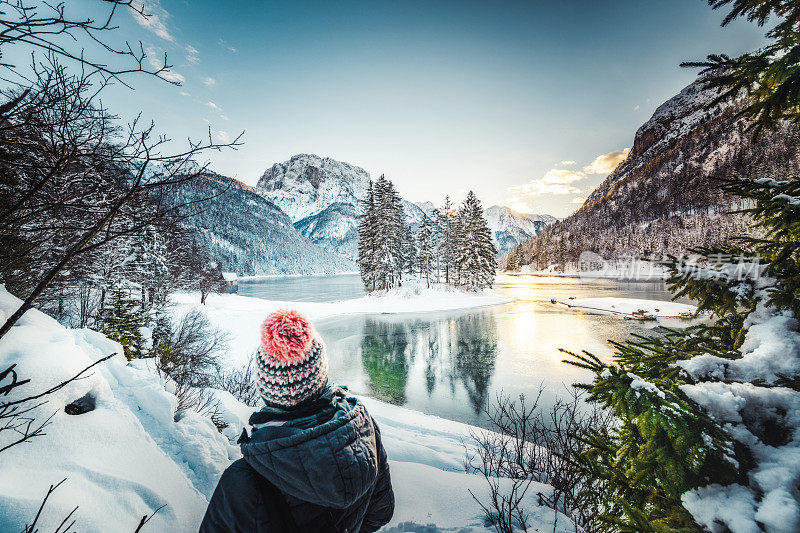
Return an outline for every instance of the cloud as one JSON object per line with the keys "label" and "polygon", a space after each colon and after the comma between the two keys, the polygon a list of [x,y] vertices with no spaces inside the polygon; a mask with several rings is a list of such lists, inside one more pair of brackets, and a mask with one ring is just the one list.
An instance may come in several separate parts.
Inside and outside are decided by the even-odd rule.
{"label": "cloud", "polygon": [[153,69],[159,71],[158,76],[168,81],[180,83],[185,82],[185,77],[171,69],[164,69],[165,63],[163,62],[164,54],[155,48],[153,47],[146,47],[145,50],[147,61]]}
{"label": "cloud", "polygon": [[572,160],[563,160],[556,164],[556,166],[568,166],[575,165],[576,163],[576,161]]}
{"label": "cloud", "polygon": [[168,28],[166,22],[170,15],[160,4],[159,0],[139,0],[134,2],[131,7],[133,8],[132,12],[135,20],[142,26],[162,38],[174,43],[174,38]]}
{"label": "cloud", "polygon": [[205,103],[205,105],[215,110],[220,111],[221,109],[221,108],[211,101],[209,101]]}
{"label": "cloud", "polygon": [[535,196],[546,194],[560,195],[575,194],[579,193],[580,189],[571,184],[586,178],[586,174],[582,172],[565,169],[561,169],[553,168],[540,178],[532,180],[520,186],[510,188],[513,193],[522,195]]}
{"label": "cloud", "polygon": [[221,45],[231,52],[233,53],[237,53],[238,49],[228,44],[224,39],[220,38],[218,41],[220,45]]}
{"label": "cloud", "polygon": [[610,174],[620,163],[626,159],[630,151],[630,147],[625,149],[611,152],[597,156],[592,163],[582,169],[587,174]]}
{"label": "cloud", "polygon": [[231,141],[230,135],[226,131],[222,130],[219,130],[215,132],[215,136],[218,141],[224,143],[230,143]]}
{"label": "cloud", "polygon": [[569,202],[572,204],[576,204],[581,205],[586,201],[586,197],[578,196],[576,197],[575,197]]}
{"label": "cloud", "polygon": [[187,51],[186,60],[195,64],[199,63],[200,59],[199,58],[199,51],[191,45],[186,45],[185,47],[186,53]]}
{"label": "cloud", "polygon": [[188,92],[182,91],[181,90],[179,94],[182,96],[186,96],[188,97],[192,95]]}
{"label": "cloud", "polygon": [[207,86],[213,86],[216,82],[216,80],[212,77],[205,77],[202,81],[203,84]]}

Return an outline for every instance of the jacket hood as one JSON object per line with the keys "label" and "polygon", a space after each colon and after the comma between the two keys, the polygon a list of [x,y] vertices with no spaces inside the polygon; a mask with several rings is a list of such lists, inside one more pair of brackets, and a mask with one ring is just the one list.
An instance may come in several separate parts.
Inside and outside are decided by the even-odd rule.
{"label": "jacket hood", "polygon": [[258,473],[282,492],[307,502],[326,507],[343,509],[351,505],[362,496],[374,485],[379,469],[375,429],[371,418],[362,404],[353,398],[344,398],[339,401],[337,411],[329,421],[309,429],[298,429],[290,434],[276,437],[272,427],[264,427],[255,431],[250,442],[241,445],[244,460]]}

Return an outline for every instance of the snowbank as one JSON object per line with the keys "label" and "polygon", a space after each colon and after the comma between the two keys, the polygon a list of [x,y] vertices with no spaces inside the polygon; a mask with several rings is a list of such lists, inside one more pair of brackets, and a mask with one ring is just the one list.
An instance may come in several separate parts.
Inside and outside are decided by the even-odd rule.
{"label": "snowbank", "polygon": [[599,297],[597,298],[572,298],[561,301],[554,301],[554,303],[589,313],[618,315],[624,318],[635,319],[673,318],[693,318],[697,312],[697,307],[692,305],[674,302],[655,300],[609,297]]}
{"label": "snowbank", "polygon": [[[119,355],[95,367],[94,372],[47,397],[48,401],[30,413],[40,421],[54,415],[44,435],[0,453],[0,531],[19,531],[32,520],[49,486],[67,478],[50,498],[38,524],[40,531],[53,531],[75,507],[76,531],[133,531],[143,516],[163,506],[143,531],[196,531],[221,472],[241,454],[232,442],[246,425],[251,409],[225,391],[213,391],[228,426],[221,435],[208,419],[195,413],[176,413],[177,400],[142,360],[129,364]],[[368,398],[361,398],[380,425],[389,457],[397,504],[394,519],[383,531],[437,531],[487,532],[482,511],[470,492],[482,501],[488,501],[488,484],[482,477],[464,472],[465,447],[476,428],[401,408]],[[8,401],[44,390],[67,379],[107,354],[121,353],[121,347],[95,331],[66,329],[49,317],[33,309],[0,342],[0,370],[16,362],[21,379],[31,379],[31,383],[13,390]],[[538,504],[538,493],[551,494],[551,487],[536,483],[529,489],[525,504],[532,530],[564,532],[575,531],[566,517]],[[96,399],[95,409],[80,415],[67,415],[64,406],[88,393]],[[21,302],[0,287],[0,313],[10,314]],[[220,302],[237,302],[246,308],[262,300],[224,296]],[[0,449],[14,439],[11,430],[0,432]],[[320,313],[332,312],[321,304],[306,304]],[[264,309],[258,308],[257,321],[262,320]],[[224,315],[226,307],[215,308]]]}
{"label": "snowbank", "polygon": [[423,284],[410,282],[387,293],[366,295],[360,298],[327,303],[268,300],[234,294],[210,294],[205,305],[200,305],[198,293],[180,293],[171,296],[175,314],[183,314],[192,309],[202,310],[213,325],[229,333],[229,354],[225,362],[232,365],[246,364],[258,345],[260,325],[267,315],[278,309],[287,308],[296,309],[313,321],[340,315],[363,314],[384,314],[426,312],[472,308],[509,303],[512,299],[487,292],[467,292],[442,284],[426,288]]}
{"label": "snowbank", "polygon": [[[47,402],[28,413],[41,422],[52,416],[44,434],[0,453],[0,531],[19,531],[32,520],[50,485],[67,479],[50,498],[38,524],[41,531],[52,531],[77,505],[75,528],[82,531],[133,531],[142,517],[163,506],[149,524],[150,531],[196,531],[207,503],[207,497],[221,471],[238,453],[207,419],[191,414],[175,421],[176,398],[165,391],[157,377],[146,371],[128,366],[121,355],[95,367],[90,375],[72,383],[45,398]],[[95,361],[112,353],[122,354],[121,346],[92,330],[68,330],[43,313],[33,310],[25,315],[0,342],[0,369],[16,363],[20,379],[30,379],[31,383],[15,388],[4,400],[13,401],[45,390],[70,378]],[[88,393],[96,399],[95,409],[81,415],[69,415],[64,410],[65,406]],[[21,302],[0,287],[0,310],[9,315]],[[0,433],[0,449],[19,437],[11,430]]]}

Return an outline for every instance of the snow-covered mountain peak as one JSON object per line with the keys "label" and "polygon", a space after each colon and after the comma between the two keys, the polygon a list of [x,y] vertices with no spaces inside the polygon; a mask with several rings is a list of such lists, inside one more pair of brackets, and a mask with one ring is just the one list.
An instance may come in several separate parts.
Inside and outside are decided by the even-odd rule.
{"label": "snow-covered mountain peak", "polygon": [[536,234],[546,225],[556,222],[557,218],[546,214],[529,214],[516,212],[506,206],[494,205],[485,210],[485,215],[499,252],[504,252],[525,241]]}
{"label": "snow-covered mountain peak", "polygon": [[282,163],[276,163],[265,172],[258,181],[257,190],[260,194],[273,202],[295,222],[320,213],[333,204],[348,204],[354,206],[364,197],[369,179],[369,174],[362,168],[327,157],[322,157],[311,154],[299,154]]}

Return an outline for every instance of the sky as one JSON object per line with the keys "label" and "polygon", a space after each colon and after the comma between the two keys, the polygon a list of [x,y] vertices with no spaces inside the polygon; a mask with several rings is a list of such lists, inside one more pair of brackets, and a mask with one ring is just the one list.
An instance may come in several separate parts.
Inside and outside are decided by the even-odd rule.
{"label": "sky", "polygon": [[[147,20],[124,11],[115,16],[115,39],[141,42],[153,62],[162,61],[165,51],[172,69],[163,75],[181,86],[142,76],[129,79],[134,89],[118,85],[107,90],[102,101],[125,121],[140,114],[156,121],[157,129],[176,141],[208,135],[223,141],[244,133],[241,148],[208,155],[211,169],[253,185],[267,168],[298,153],[315,153],[363,167],[375,177],[385,173],[407,200],[441,202],[447,193],[458,202],[472,189],[485,205],[504,204],[521,211],[567,216],[625,157],[637,128],[651,116],[655,108],[691,82],[697,72],[679,67],[680,61],[701,59],[711,52],[741,53],[762,46],[764,29],[742,21],[721,29],[722,11],[712,11],[704,0],[500,2],[323,2],[144,0]],[[98,0],[74,0],[68,8],[101,16]]]}

